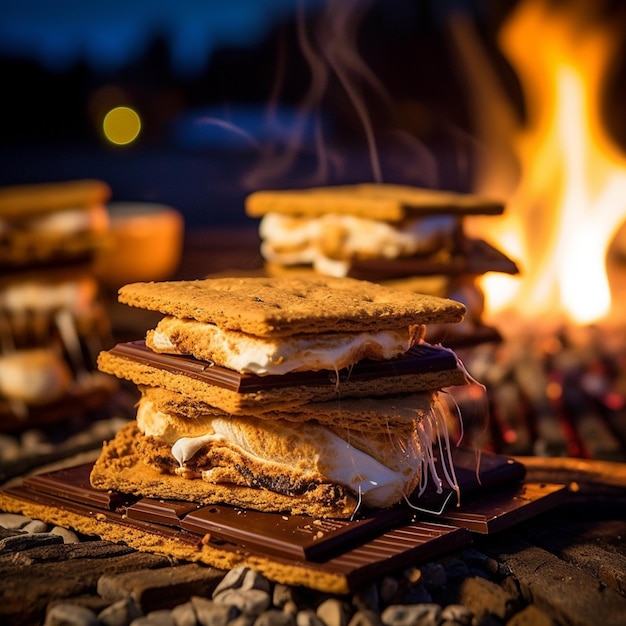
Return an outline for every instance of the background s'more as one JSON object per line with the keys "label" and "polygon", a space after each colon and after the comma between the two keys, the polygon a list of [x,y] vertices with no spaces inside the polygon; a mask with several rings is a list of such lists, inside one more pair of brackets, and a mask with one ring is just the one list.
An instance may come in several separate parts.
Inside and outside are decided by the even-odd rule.
{"label": "background s'more", "polygon": [[[467,307],[464,323],[446,330],[447,341],[475,341],[497,333],[483,324],[484,294],[477,279],[488,272],[518,274],[517,264],[485,240],[466,234],[465,218],[478,215],[499,216],[506,210],[502,202],[480,195],[386,183],[360,183],[295,189],[267,189],[255,191],[246,198],[245,209],[248,216],[259,219],[260,250],[268,274],[273,275],[307,271],[322,275],[363,279],[398,288],[458,300]],[[441,328],[431,327],[428,338],[437,342],[442,339]]]}
{"label": "background s'more", "polygon": [[351,278],[285,277],[237,277],[128,284],[119,290],[119,300],[127,305],[160,312],[164,317],[141,340],[119,344],[99,355],[99,369],[137,384],[142,392],[135,419],[122,428],[113,440],[105,443],[91,474],[91,486],[149,497],[185,500],[206,504],[221,503],[265,511],[349,519],[360,510],[382,509],[419,496],[429,481],[439,481],[433,469],[433,446],[446,445],[445,402],[440,398],[442,388],[468,383],[467,374],[452,350],[424,342],[425,329],[430,323],[451,324],[461,322],[466,307],[452,300],[398,290]]}
{"label": "background s'more", "polygon": [[16,432],[33,426],[70,419],[100,409],[115,390],[114,381],[98,372],[95,363],[98,352],[109,343],[111,332],[109,319],[101,298],[100,286],[93,269],[96,255],[105,243],[109,228],[107,206],[111,193],[110,185],[96,178],[57,182],[17,185],[0,188],[0,432]]}

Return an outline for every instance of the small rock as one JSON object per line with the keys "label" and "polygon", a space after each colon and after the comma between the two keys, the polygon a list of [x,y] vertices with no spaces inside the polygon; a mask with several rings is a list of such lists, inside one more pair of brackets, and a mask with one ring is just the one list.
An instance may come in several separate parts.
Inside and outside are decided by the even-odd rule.
{"label": "small rock", "polygon": [[517,599],[500,586],[493,582],[480,578],[475,577],[464,580],[459,589],[459,599],[460,603],[466,606],[479,618],[485,613],[489,613],[497,617],[502,620],[508,619],[517,607]]}
{"label": "small rock", "polygon": [[193,596],[190,601],[196,615],[197,622],[203,626],[224,626],[239,615],[239,608],[233,605],[221,604],[207,598]]}
{"label": "small rock", "polygon": [[468,608],[463,605],[457,604],[451,604],[443,608],[440,615],[440,620],[443,622],[448,622],[462,626],[469,626],[472,624],[473,614]]}
{"label": "small rock", "polygon": [[32,520],[22,527],[23,531],[31,533],[45,533],[48,529],[48,525],[44,522],[40,520]]}
{"label": "small rock", "polygon": [[196,613],[190,600],[189,602],[184,603],[177,606],[172,609],[171,614],[176,626],[194,626],[198,625]]}
{"label": "small rock", "polygon": [[296,603],[292,600],[289,600],[281,607],[282,611],[286,613],[294,616],[296,615],[298,611],[298,607]]}
{"label": "small rock", "polygon": [[350,612],[346,604],[337,598],[329,598],[321,603],[317,608],[316,612],[319,618],[328,626],[346,626],[349,620]]}
{"label": "small rock", "polygon": [[294,616],[277,609],[271,609],[260,614],[253,623],[254,626],[296,626],[296,620]]}
{"label": "small rock", "polygon": [[296,615],[296,626],[326,626],[322,620],[318,616],[313,609],[306,609],[298,611]]}
{"label": "small rock", "polygon": [[50,532],[51,534],[59,536],[63,538],[63,542],[67,544],[74,543],[79,543],[80,540],[76,533],[69,529],[58,526],[54,526]]}
{"label": "small rock", "polygon": [[142,615],[141,611],[132,598],[125,598],[110,605],[101,611],[98,615],[99,623],[103,626],[127,626],[135,619]]}
{"label": "small rock", "polygon": [[214,590],[213,597],[228,589],[244,589],[242,590],[255,589],[262,590],[269,593],[271,588],[268,580],[263,576],[257,572],[244,566],[231,569],[223,578]]}
{"label": "small rock", "polygon": [[357,610],[350,620],[348,626],[382,626],[382,622],[377,611],[367,609]]}
{"label": "small rock", "polygon": [[284,584],[278,583],[274,585],[272,596],[272,603],[274,607],[281,608],[289,601],[293,601],[293,597],[292,588]]}
{"label": "small rock", "polygon": [[98,619],[95,613],[88,608],[77,605],[61,603],[53,606],[47,613],[44,626],[98,626]]}
{"label": "small rock", "polygon": [[386,626],[438,626],[439,618],[441,611],[441,607],[437,604],[431,603],[427,604],[399,605],[391,605],[384,610],[381,616],[382,623]]}
{"label": "small rock", "polygon": [[269,593],[263,590],[257,589],[227,589],[214,596],[214,603],[230,607],[235,607],[244,613],[251,615],[259,615],[271,606],[271,598]]}
{"label": "small rock", "polygon": [[9,529],[20,529],[27,524],[32,521],[31,518],[23,515],[10,513],[0,513],[0,526]]}
{"label": "small rock", "polygon": [[238,567],[229,571],[216,587],[212,595],[214,601],[220,604],[237,607],[241,612],[252,615],[259,615],[271,606],[272,599],[270,595],[271,587],[269,582],[265,577],[251,569],[244,567]]}
{"label": "small rock", "polygon": [[159,610],[148,613],[146,616],[139,617],[133,620],[130,626],[176,626],[173,618],[169,610]]}

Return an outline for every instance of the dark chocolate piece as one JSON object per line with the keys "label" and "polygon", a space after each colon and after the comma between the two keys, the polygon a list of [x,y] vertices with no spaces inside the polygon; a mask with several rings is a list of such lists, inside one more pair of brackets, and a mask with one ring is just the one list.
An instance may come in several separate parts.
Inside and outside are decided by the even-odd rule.
{"label": "dark chocolate piece", "polygon": [[[271,572],[276,571],[276,564],[299,571],[306,571],[302,583],[314,586],[318,575],[344,576],[349,590],[353,591],[367,583],[398,570],[441,556],[470,545],[471,537],[467,529],[436,523],[415,521],[373,537],[363,537],[359,545],[344,546],[339,542],[335,545],[336,555],[330,555],[324,560],[312,561],[292,556],[274,554],[263,547],[262,543],[255,549],[228,542],[221,542],[216,546],[219,550],[268,560],[272,563],[267,574],[271,579]],[[196,560],[201,543],[207,540],[204,532],[195,533],[163,524],[129,519],[122,509],[115,511],[105,508],[101,509],[55,496],[33,491],[24,486],[11,487],[1,491],[19,501],[38,504],[42,507],[40,517],[44,522],[50,507],[55,507],[74,514],[73,527],[80,532],[86,532],[82,529],[81,518],[96,519],[100,522],[111,525],[113,532],[116,527],[132,529],[133,533],[127,535],[127,543],[132,547],[140,548],[146,542],[152,545],[151,536],[162,537],[188,547],[190,560]],[[218,553],[215,563],[205,562],[219,567],[222,559]],[[53,471],[49,478],[55,479]],[[106,531],[102,538],[108,539]],[[143,534],[143,540],[137,533]]]}
{"label": "dark chocolate piece", "polygon": [[[187,356],[155,353],[146,346],[144,340],[116,344],[109,352],[113,355],[162,369],[177,374],[185,375],[207,383],[241,393],[250,393],[258,390],[303,385],[337,385],[337,375],[335,371],[320,371],[292,372],[287,374],[260,376],[252,374],[241,374],[235,371]],[[369,380],[384,377],[421,374],[458,369],[457,356],[446,348],[424,344],[415,346],[403,355],[387,360],[362,360],[351,367],[339,370],[339,382]]]}
{"label": "dark chocolate piece", "polygon": [[515,262],[486,242],[481,240],[468,240],[463,242],[463,249],[455,250],[450,253],[438,254],[430,256],[412,256],[389,259],[377,258],[352,260],[348,275],[353,278],[379,281],[417,276],[423,276],[442,275],[447,276],[470,275],[481,275],[490,271],[496,271],[513,275],[518,274],[519,270]]}
{"label": "dark chocolate piece", "polygon": [[208,506],[189,513],[182,521],[181,528],[197,533],[210,535],[212,540],[225,540],[268,553],[308,560],[323,560],[338,552],[365,540],[373,535],[400,523],[408,521],[412,516],[412,512],[405,507],[401,507],[373,512],[365,517],[353,521],[339,520],[325,520],[299,515],[284,515],[254,511],[225,506]]}
{"label": "dark chocolate piece", "polygon": [[548,510],[563,502],[567,492],[567,486],[560,484],[525,483],[514,488],[502,489],[491,492],[487,491],[478,499],[471,500],[457,508],[452,508],[443,513],[438,519],[444,523],[465,528],[471,531],[484,534],[498,532],[509,528]]}
{"label": "dark chocolate piece", "polygon": [[433,479],[428,484],[426,490],[421,496],[413,495],[409,500],[423,512],[428,512],[434,514],[450,509],[458,505],[471,500],[479,493],[506,486],[516,486],[523,480],[526,471],[523,464],[510,457],[466,448],[454,448],[451,453],[455,476],[459,488],[458,493],[453,489],[446,477],[440,455],[435,460],[435,467],[442,484],[439,493]]}
{"label": "dark chocolate piece", "polygon": [[142,498],[126,508],[126,514],[129,519],[144,521],[174,526],[180,526],[181,521],[187,514],[200,508],[200,505],[188,501],[170,500],[163,500],[147,498]]}
{"label": "dark chocolate piece", "polygon": [[52,472],[33,475],[24,479],[23,484],[29,490],[43,494],[47,494],[79,503],[112,510],[136,499],[131,496],[117,492],[98,490],[91,487],[89,477],[93,465],[89,463],[59,470]]}

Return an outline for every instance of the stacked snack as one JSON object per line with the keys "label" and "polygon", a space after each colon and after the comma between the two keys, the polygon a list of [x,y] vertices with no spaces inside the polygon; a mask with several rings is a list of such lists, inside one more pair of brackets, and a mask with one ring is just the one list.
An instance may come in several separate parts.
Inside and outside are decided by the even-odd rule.
{"label": "stacked snack", "polygon": [[364,279],[415,291],[459,300],[467,306],[466,326],[473,323],[474,328],[464,329],[473,332],[480,326],[484,300],[475,278],[489,271],[517,273],[517,267],[511,260],[482,240],[470,239],[464,231],[463,219],[470,215],[500,215],[505,208],[502,204],[471,195],[386,184],[360,184],[299,190],[259,191],[247,197],[246,212],[251,217],[260,218],[261,252],[271,275],[307,268],[323,275]]}
{"label": "stacked snack", "polygon": [[102,371],[136,383],[142,392],[135,420],[123,427],[112,441],[106,443],[90,475],[93,487],[156,498],[187,500],[205,504],[224,503],[257,510],[349,519],[361,505],[365,509],[385,508],[422,493],[430,479],[438,482],[432,457],[442,455],[446,444],[445,407],[439,393],[443,388],[467,383],[466,374],[452,350],[424,343],[425,325],[459,323],[466,307],[451,300],[392,289],[358,279],[313,277],[247,277],[129,284],[119,290],[119,302],[165,314],[144,340],[120,344],[101,354],[97,362]]}
{"label": "stacked snack", "polygon": [[79,413],[82,409],[97,406],[111,392],[111,381],[97,371],[94,360],[109,334],[108,317],[99,300],[99,286],[90,267],[108,229],[106,202],[110,195],[109,187],[101,181],[83,180],[69,182],[8,187],[0,190],[0,426],[3,431],[17,429]]}

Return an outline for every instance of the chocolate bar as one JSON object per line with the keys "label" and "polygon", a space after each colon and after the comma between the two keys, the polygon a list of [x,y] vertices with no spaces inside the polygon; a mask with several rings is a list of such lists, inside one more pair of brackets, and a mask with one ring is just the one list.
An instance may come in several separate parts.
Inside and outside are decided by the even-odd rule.
{"label": "chocolate bar", "polygon": [[[307,559],[304,555],[296,556],[292,548],[282,550],[293,554],[277,554],[274,546],[268,547],[269,535],[260,534],[246,546],[211,535],[199,522],[199,507],[189,514],[163,501],[165,514],[152,515],[159,507],[156,500],[146,509],[143,505],[133,508],[140,499],[115,493],[117,500],[100,499],[83,480],[91,465],[31,477],[20,486],[0,490],[0,508],[23,513],[51,523],[64,523],[85,534],[98,534],[104,539],[117,542],[122,541],[140,550],[158,552],[223,568],[247,564],[270,578],[291,584],[305,585],[322,591],[346,593],[380,576],[467,546],[472,542],[468,530],[428,521],[400,523],[398,527],[385,529],[391,513],[384,511],[379,512],[385,521],[344,522],[348,529],[338,528],[328,533],[327,550],[318,551],[317,560]],[[267,517],[265,527],[288,527],[289,519],[279,514],[258,513]],[[245,518],[240,518],[252,536],[255,530]],[[330,523],[322,526],[320,546],[324,538],[324,529],[332,528]],[[148,521],[145,511],[151,509],[151,517],[160,521]],[[130,510],[143,511],[137,520]],[[183,524],[190,514],[195,523]],[[341,538],[345,538],[351,533],[355,536],[344,543]],[[179,525],[173,521],[179,514],[182,518]],[[113,501],[121,502],[121,506],[111,508]],[[304,543],[310,545],[314,540],[310,536]],[[316,521],[311,517],[308,522],[314,527]],[[234,510],[230,521],[239,516]]]}
{"label": "chocolate bar", "polygon": [[90,464],[28,477],[20,486],[0,490],[0,508],[29,515],[53,523],[68,525],[81,532],[113,541],[123,541],[136,549],[167,554],[187,560],[200,561],[219,568],[249,565],[273,580],[310,587],[322,591],[346,593],[394,571],[467,547],[471,542],[471,531],[481,533],[499,531],[557,505],[566,493],[565,485],[523,483],[525,467],[512,458],[464,449],[455,449],[452,455],[461,492],[461,503],[457,504],[455,491],[445,481],[440,493],[428,492],[419,498],[420,512],[404,504],[396,508],[365,513],[353,520],[320,520],[310,517],[257,512],[225,505],[204,506],[177,500],[156,500],[113,492],[94,490],[89,483]]}
{"label": "chocolate bar", "polygon": [[393,359],[377,361],[373,360],[362,360],[351,367],[339,370],[339,380],[335,371],[318,371],[292,372],[287,374],[260,376],[248,373],[242,374],[235,371],[187,356],[156,353],[147,347],[144,340],[120,343],[109,350],[110,354],[155,367],[177,374],[185,375],[207,383],[241,393],[248,393],[263,389],[308,385],[335,385],[349,379],[353,382],[369,380],[385,376],[398,376],[411,374],[432,373],[457,369],[457,359],[453,352],[445,348],[426,344],[417,345],[404,354]]}
{"label": "chocolate bar", "polygon": [[269,553],[309,560],[320,560],[331,557],[334,552],[362,542],[376,533],[409,520],[414,515],[407,507],[400,507],[371,513],[365,517],[351,521],[339,520],[320,520],[301,515],[277,515],[225,506],[208,506],[190,513],[182,520],[181,525],[184,529],[201,534],[208,533],[213,540],[228,540],[253,548],[260,549]]}

